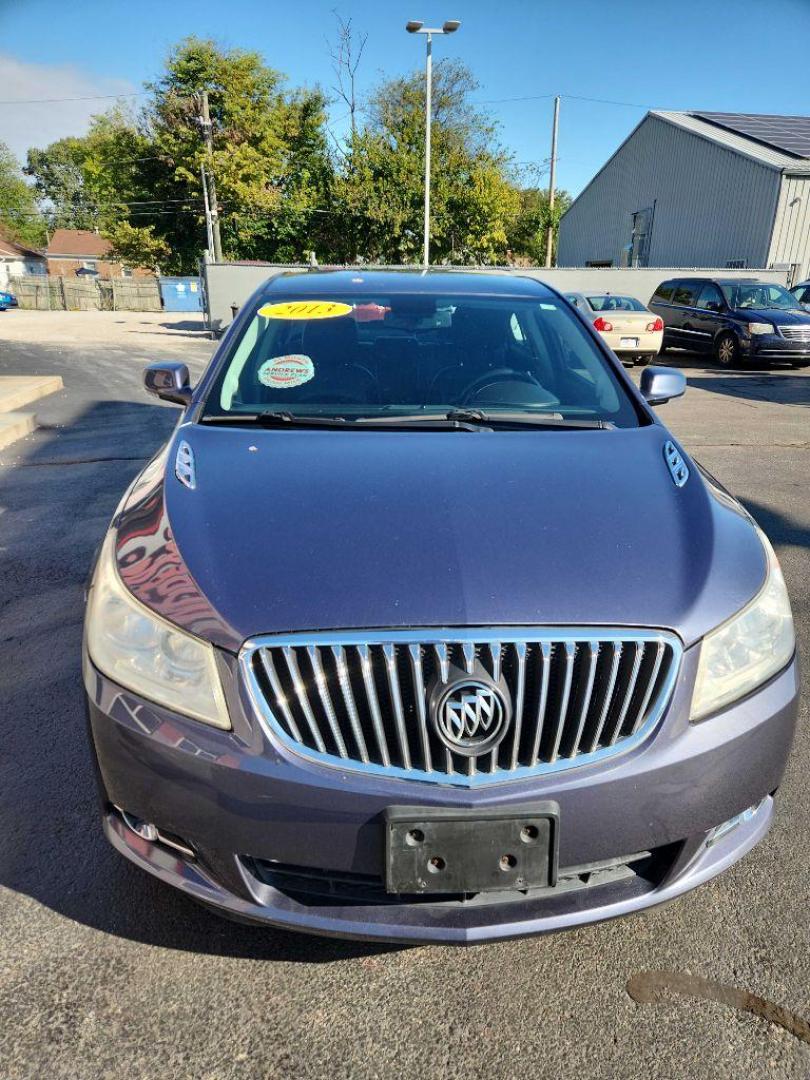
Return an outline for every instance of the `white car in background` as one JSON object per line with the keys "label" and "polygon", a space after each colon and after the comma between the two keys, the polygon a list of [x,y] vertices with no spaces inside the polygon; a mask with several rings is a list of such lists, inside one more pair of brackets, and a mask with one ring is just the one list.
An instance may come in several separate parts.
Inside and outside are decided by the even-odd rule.
{"label": "white car in background", "polygon": [[565,293],[565,298],[587,318],[622,362],[629,365],[635,363],[646,365],[658,355],[662,345],[664,326],[662,319],[649,310],[634,297],[604,293]]}

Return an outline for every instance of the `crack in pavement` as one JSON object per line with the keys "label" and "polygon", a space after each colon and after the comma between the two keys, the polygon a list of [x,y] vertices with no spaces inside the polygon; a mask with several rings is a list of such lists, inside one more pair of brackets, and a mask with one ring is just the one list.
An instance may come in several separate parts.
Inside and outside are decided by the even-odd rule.
{"label": "crack in pavement", "polygon": [[625,987],[631,998],[639,1004],[654,1004],[662,1001],[664,991],[721,1003],[751,1014],[781,1027],[804,1042],[810,1044],[810,1023],[787,1008],[778,1005],[748,991],[685,973],[661,971],[636,972],[628,981]]}

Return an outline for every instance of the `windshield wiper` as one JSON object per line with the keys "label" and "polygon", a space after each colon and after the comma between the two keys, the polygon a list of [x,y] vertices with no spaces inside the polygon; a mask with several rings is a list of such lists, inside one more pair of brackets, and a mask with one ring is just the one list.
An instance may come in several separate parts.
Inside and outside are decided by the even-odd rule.
{"label": "windshield wiper", "polygon": [[236,413],[221,415],[214,414],[202,416],[201,422],[206,423],[229,424],[255,424],[263,426],[303,426],[310,427],[314,426],[345,427],[347,422],[343,416],[309,416],[297,415],[284,411],[265,411],[258,413]]}
{"label": "windshield wiper", "polygon": [[354,418],[350,423],[365,427],[377,427],[394,428],[398,427],[434,430],[445,430],[449,429],[473,431],[482,431],[491,430],[490,426],[480,422],[479,418],[467,416],[458,416],[441,413],[418,413],[420,414],[380,415],[371,415]]}
{"label": "windshield wiper", "polygon": [[565,418],[562,414],[553,412],[533,414],[522,412],[499,411],[494,413],[478,409],[466,409],[460,408],[449,411],[446,415],[448,419],[464,420],[488,425],[509,427],[522,426],[556,429],[613,429],[614,425],[610,422],[600,419],[581,419]]}
{"label": "windshield wiper", "polygon": [[251,424],[268,427],[322,427],[347,430],[360,427],[367,428],[401,428],[431,430],[457,430],[476,431],[491,430],[490,428],[463,418],[448,417],[443,414],[412,414],[396,416],[363,416],[351,418],[337,415],[317,416],[298,415],[285,411],[266,411],[258,413],[237,413],[225,415],[206,415],[201,418],[201,422],[223,424]]}
{"label": "windshield wiper", "polygon": [[371,429],[377,428],[396,429],[490,431],[496,427],[528,427],[560,430],[573,429],[610,429],[615,426],[610,422],[600,419],[566,419],[559,413],[534,414],[508,411],[492,413],[477,409],[457,408],[444,413],[427,413],[392,415],[370,415],[355,417],[336,415],[302,415],[284,411],[265,411],[257,413],[241,413],[204,415],[201,419],[202,423],[241,425],[246,424],[280,428],[291,427],[315,428],[320,427],[348,430],[360,428]]}

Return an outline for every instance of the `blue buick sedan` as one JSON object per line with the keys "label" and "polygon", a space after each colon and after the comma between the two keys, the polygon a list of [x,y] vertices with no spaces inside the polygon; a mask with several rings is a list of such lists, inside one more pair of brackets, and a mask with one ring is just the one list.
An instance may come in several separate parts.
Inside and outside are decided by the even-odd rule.
{"label": "blue buick sedan", "polygon": [[220,913],[241,920],[324,934],[406,942],[466,943],[558,930],[634,912],[671,900],[726,869],[766,836],[794,731],[798,686],[794,631],[785,584],[772,546],[744,508],[685,452],[654,410],[686,389],[681,372],[649,366],[637,389],[595,330],[553,289],[518,274],[361,271],[278,273],[245,304],[195,388],[183,363],[157,363],[146,370],[146,389],[183,409],[175,433],[125,493],[100,548],[88,593],[83,671],[106,836],[123,857]]}

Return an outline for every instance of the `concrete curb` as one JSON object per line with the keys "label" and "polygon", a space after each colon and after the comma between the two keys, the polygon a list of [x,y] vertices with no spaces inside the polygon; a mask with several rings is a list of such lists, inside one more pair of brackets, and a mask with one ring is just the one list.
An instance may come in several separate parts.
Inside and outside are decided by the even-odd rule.
{"label": "concrete curb", "polygon": [[21,412],[0,412],[0,449],[4,449],[12,443],[35,430],[36,426],[36,420],[34,414]]}
{"label": "concrete curb", "polygon": [[12,443],[35,430],[37,425],[35,415],[17,410],[49,394],[63,389],[63,382],[60,376],[0,376],[0,449],[4,449]]}
{"label": "concrete curb", "polygon": [[63,389],[63,382],[60,376],[0,376],[0,414],[15,411],[45,396]]}

